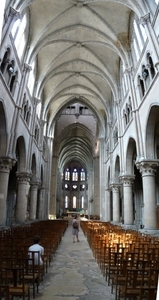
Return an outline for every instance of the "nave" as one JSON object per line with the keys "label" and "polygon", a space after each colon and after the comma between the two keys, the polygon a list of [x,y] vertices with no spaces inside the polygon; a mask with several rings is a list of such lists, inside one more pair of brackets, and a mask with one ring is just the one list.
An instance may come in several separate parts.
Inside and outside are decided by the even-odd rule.
{"label": "nave", "polygon": [[[0,300],[4,299],[8,300],[12,299],[17,300],[21,295],[23,299],[56,300],[104,300],[102,299],[113,300],[131,299],[140,300],[156,300],[156,296],[159,270],[159,238],[157,234],[152,235],[142,232],[134,231],[130,229],[125,230],[120,226],[105,222],[80,219],[80,223],[79,242],[73,243],[72,230],[72,218],[68,216],[67,220],[51,220],[32,223],[17,227],[1,229],[0,234],[0,290],[5,291],[1,285],[5,283],[6,287],[10,294],[9,296],[4,298],[4,294],[0,294]],[[28,248],[32,242],[33,237],[38,234],[41,236],[41,245],[45,248],[44,263],[42,266],[35,264],[33,257],[31,262],[26,257],[28,254]],[[24,291],[15,289],[10,284],[14,284],[19,276],[23,268],[23,279],[25,283],[25,287]],[[28,261],[29,267],[26,264],[22,266],[23,260]],[[6,276],[6,270],[13,271],[9,273],[9,277]],[[17,275],[17,279],[15,275],[15,270],[18,270]],[[29,268],[30,273],[27,272]]]}
{"label": "nave", "polygon": [[40,285],[38,294],[36,294],[36,298],[40,300],[97,300],[101,300],[105,299],[110,300],[114,300],[114,293],[112,296],[110,287],[106,282],[96,261],[90,248],[86,237],[81,228],[79,234],[79,243],[75,242],[74,244],[72,241],[72,233],[71,218],[69,223],[61,242],[52,261],[47,274],[45,275],[44,280]]}

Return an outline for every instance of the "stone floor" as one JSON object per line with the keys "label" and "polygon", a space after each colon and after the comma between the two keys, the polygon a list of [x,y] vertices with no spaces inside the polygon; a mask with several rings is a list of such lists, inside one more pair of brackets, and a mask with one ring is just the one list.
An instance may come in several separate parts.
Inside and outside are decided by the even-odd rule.
{"label": "stone floor", "polygon": [[79,236],[80,242],[72,242],[72,232],[71,224],[69,224],[61,243],[58,248],[56,254],[52,263],[48,270],[48,272],[45,276],[44,281],[40,285],[39,292],[36,296],[36,299],[43,300],[103,300],[105,299],[110,300],[114,300],[115,296],[111,294],[110,290],[105,279],[102,275],[100,269],[97,264],[92,254],[92,252],[89,246],[86,238],[80,229]]}

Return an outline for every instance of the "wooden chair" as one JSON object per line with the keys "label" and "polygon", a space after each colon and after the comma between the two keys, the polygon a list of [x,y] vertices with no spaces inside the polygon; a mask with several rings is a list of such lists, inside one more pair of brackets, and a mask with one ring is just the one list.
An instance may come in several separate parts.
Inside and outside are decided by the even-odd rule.
{"label": "wooden chair", "polygon": [[128,268],[131,268],[131,261],[127,260],[123,260],[120,264],[118,264],[117,270],[115,274],[113,274],[112,278],[111,289],[111,293],[113,293],[114,285],[115,287],[115,299],[117,299],[117,293],[119,284],[120,285],[125,285],[126,277],[126,273]]}
{"label": "wooden chair", "polygon": [[142,299],[147,300],[156,300],[157,288],[158,287],[150,287],[144,286],[140,288],[139,299],[140,300],[144,300]]}
{"label": "wooden chair", "polygon": [[44,263],[42,264],[40,264],[40,252],[38,251],[28,251],[28,256],[30,259],[34,259],[35,270],[40,274],[40,280],[43,280],[44,274],[44,267],[45,267]]}
{"label": "wooden chair", "polygon": [[35,265],[34,260],[34,255],[33,258],[26,258],[20,259],[19,264],[20,262],[21,267],[25,268],[24,269],[24,279],[25,283],[31,284],[29,285],[32,286],[33,292],[33,299],[35,299],[35,290],[36,290],[38,294],[38,291],[40,279],[40,274]]}
{"label": "wooden chair", "polygon": [[122,253],[114,252],[111,248],[110,251],[110,255],[108,264],[106,266],[106,280],[108,283],[109,286],[110,284],[110,282],[113,275],[114,274],[117,272],[118,266],[119,265],[121,264],[122,258]]}
{"label": "wooden chair", "polygon": [[104,277],[106,274],[106,266],[108,265],[109,261],[109,257],[110,245],[109,247],[108,243],[105,244],[104,243],[101,251],[101,253],[100,264],[99,264],[101,271]]}
{"label": "wooden chair", "polygon": [[[144,283],[144,270],[138,269],[127,269],[125,284],[123,285],[119,285],[118,296],[118,300],[122,299],[121,298],[121,294],[122,296],[123,294],[124,300],[126,300],[126,298],[135,298],[140,295],[140,290]],[[139,277],[139,281],[138,279]]]}
{"label": "wooden chair", "polygon": [[[30,300],[30,287],[29,285],[25,283],[24,278],[24,268],[16,267],[9,267],[11,268],[6,268],[6,280],[5,284],[9,286],[9,292],[12,297],[14,297],[12,296],[22,297],[23,300],[25,300],[25,296],[27,296],[28,300]],[[12,273],[12,278],[10,277],[10,273]]]}
{"label": "wooden chair", "polygon": [[8,285],[4,285],[0,284],[0,299],[4,299],[8,300],[12,299],[10,297],[9,286]]}
{"label": "wooden chair", "polygon": [[[5,284],[6,272],[6,268],[13,267],[17,266],[16,265],[16,263],[14,259],[15,258],[9,257],[8,257],[2,256],[4,257],[0,257],[0,284]],[[11,271],[9,275],[9,272],[8,273],[8,279],[10,275],[10,278],[11,280],[13,275]]]}

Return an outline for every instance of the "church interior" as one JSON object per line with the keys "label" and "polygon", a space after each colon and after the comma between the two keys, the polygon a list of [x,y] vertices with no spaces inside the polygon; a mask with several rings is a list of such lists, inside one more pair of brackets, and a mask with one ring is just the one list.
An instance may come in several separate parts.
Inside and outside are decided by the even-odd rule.
{"label": "church interior", "polygon": [[[115,228],[142,233],[158,234],[159,226],[159,61],[159,0],[1,0],[0,8],[0,228],[20,228],[27,224],[41,224],[51,224],[50,220],[60,222],[76,214],[94,224],[106,224]],[[91,223],[84,224],[81,220],[81,226],[91,246],[97,249],[89,239],[89,233],[92,227]],[[68,224],[63,222],[62,235]]]}
{"label": "church interior", "polygon": [[1,20],[0,81],[0,201],[0,225],[2,226],[29,221],[60,218],[72,212],[77,212],[89,219],[96,219],[139,229],[156,230],[159,226],[159,153],[158,123],[159,103],[158,95],[159,47],[159,33],[158,0],[131,1],[63,0],[45,1],[39,0],[15,1],[2,1]]}

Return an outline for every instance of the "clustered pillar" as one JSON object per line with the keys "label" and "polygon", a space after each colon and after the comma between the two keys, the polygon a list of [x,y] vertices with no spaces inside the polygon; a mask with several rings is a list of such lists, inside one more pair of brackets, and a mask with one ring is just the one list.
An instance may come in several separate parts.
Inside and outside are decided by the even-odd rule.
{"label": "clustered pillar", "polygon": [[8,187],[9,175],[10,171],[12,167],[15,162],[11,158],[3,157],[4,158],[0,158],[0,225],[5,225],[6,221],[6,214],[7,206],[6,208]]}
{"label": "clustered pillar", "polygon": [[120,190],[120,185],[117,184],[115,185],[116,184],[112,185],[113,202],[113,222],[119,222],[120,220],[120,192],[119,194]]}
{"label": "clustered pillar", "polygon": [[144,160],[138,164],[138,168],[139,168],[142,175],[143,188],[143,192],[144,212],[144,225],[145,229],[155,229],[157,228],[157,224],[156,197],[155,177],[156,168],[158,165],[158,161],[152,160],[146,161],[148,160]]}
{"label": "clustered pillar", "polygon": [[27,207],[28,199],[28,194],[30,185],[29,185],[31,174],[21,172],[23,173],[17,173],[18,188],[18,192],[16,204],[16,222],[18,223],[25,222],[26,218]]}
{"label": "clustered pillar", "polygon": [[34,220],[36,219],[37,211],[37,200],[38,192],[39,184],[37,183],[31,183],[30,196],[30,220]]}
{"label": "clustered pillar", "polygon": [[122,177],[123,183],[123,189],[124,207],[124,225],[133,225],[134,221],[133,206],[133,194],[132,187],[134,179],[134,176],[130,175],[131,176],[127,175]]}

